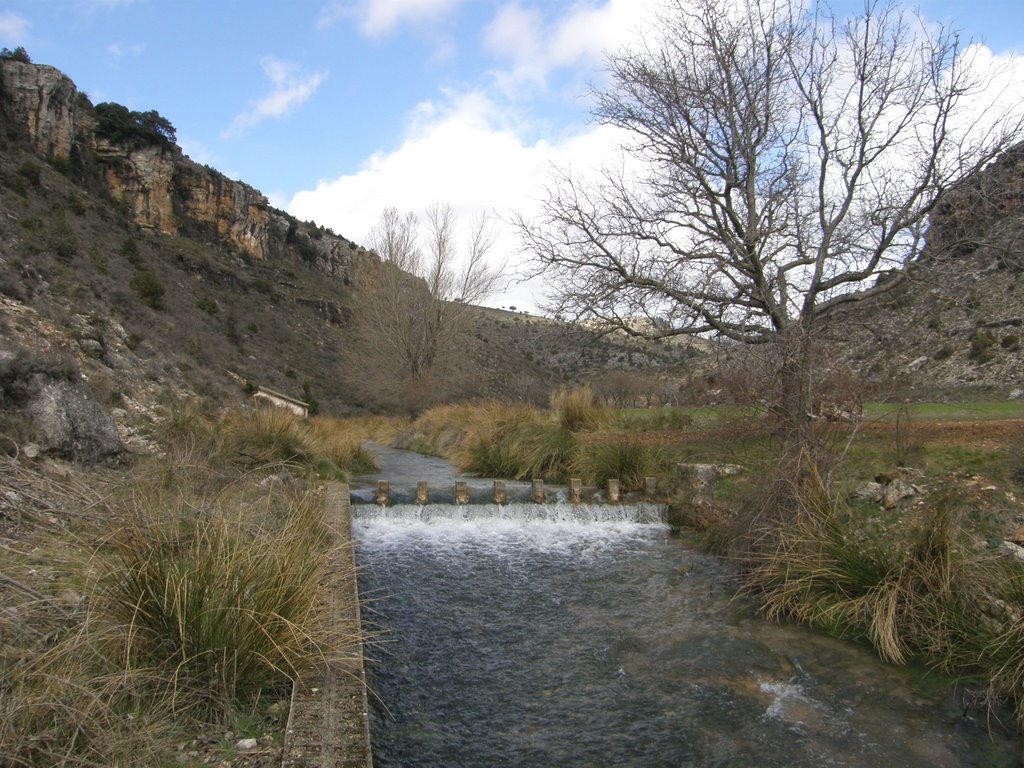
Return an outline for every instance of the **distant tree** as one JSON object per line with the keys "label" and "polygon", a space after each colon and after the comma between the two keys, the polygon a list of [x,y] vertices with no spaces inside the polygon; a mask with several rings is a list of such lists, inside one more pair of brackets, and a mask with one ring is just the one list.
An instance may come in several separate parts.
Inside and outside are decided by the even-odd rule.
{"label": "distant tree", "polygon": [[[985,86],[954,31],[918,22],[893,2],[866,1],[861,14],[843,21],[821,0],[667,0],[652,34],[638,45],[609,57],[610,87],[596,92],[596,118],[623,130],[636,172],[609,169],[598,182],[585,182],[567,172],[557,176],[536,218],[516,221],[525,249],[534,255],[556,294],[553,311],[574,318],[595,318],[628,334],[661,337],[705,333],[748,344],[767,344],[776,358],[774,403],[798,442],[806,442],[812,398],[811,342],[830,313],[895,288],[922,250],[928,217],[941,193],[980,169],[1022,136],[1021,116],[988,114],[985,125],[965,114],[968,102]],[[655,322],[637,325],[638,316]]]}
{"label": "distant tree", "polygon": [[103,102],[94,107],[98,122],[96,134],[112,142],[134,148],[142,148],[148,146],[168,147],[176,142],[176,132],[171,122],[153,110],[144,112],[132,111],[123,105],[111,102]]}
{"label": "distant tree", "polygon": [[150,270],[140,270],[135,273],[128,284],[139,296],[145,304],[153,309],[163,309],[163,299],[165,289],[156,274]]}
{"label": "distant tree", "polygon": [[425,231],[421,231],[417,217],[411,213],[402,214],[394,207],[387,208],[371,233],[368,244],[380,259],[360,259],[353,271],[353,282],[358,294],[352,322],[360,342],[355,348],[361,371],[369,369],[376,384],[387,378],[402,389],[400,397],[411,410],[438,396],[445,387],[437,380],[439,370],[450,365],[457,355],[458,338],[467,331],[466,320],[475,305],[494,292],[502,271],[487,261],[494,242],[494,231],[484,216],[473,223],[465,248],[461,253],[456,240],[456,217],[450,205],[440,203],[428,209]]}
{"label": "distant tree", "polygon": [[304,380],[302,387],[303,391],[303,398],[308,406],[308,415],[313,416],[318,415],[320,407],[319,401],[313,396],[310,380]]}
{"label": "distant tree", "polygon": [[24,47],[19,46],[12,51],[5,47],[0,52],[0,60],[11,60],[26,63],[32,63],[29,55]]}

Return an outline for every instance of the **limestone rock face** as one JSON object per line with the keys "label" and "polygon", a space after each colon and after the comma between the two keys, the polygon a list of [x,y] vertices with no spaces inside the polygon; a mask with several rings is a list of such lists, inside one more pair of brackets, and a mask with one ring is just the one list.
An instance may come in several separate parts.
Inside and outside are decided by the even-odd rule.
{"label": "limestone rock face", "polygon": [[0,91],[3,97],[3,113],[5,118],[23,126],[31,142],[38,152],[50,158],[68,159],[81,132],[92,132],[95,121],[87,112],[88,101],[81,98],[73,82],[61,72],[53,67],[31,64],[13,60],[5,60],[0,67]]}
{"label": "limestone rock face", "polygon": [[180,160],[180,153],[154,146],[128,151],[98,139],[93,148],[103,167],[103,176],[112,198],[126,204],[134,221],[142,226],[166,234],[176,234],[178,230],[171,194],[171,183],[176,165]]}
{"label": "limestone rock face", "polygon": [[176,166],[173,181],[176,201],[182,217],[212,226],[219,237],[226,239],[254,258],[264,260],[271,256],[270,207],[266,198],[259,192],[246,184],[234,181],[188,160]]}
{"label": "limestone rock face", "polygon": [[165,234],[179,234],[185,226],[199,227],[257,260],[274,259],[285,253],[297,254],[313,268],[348,281],[352,259],[362,250],[346,239],[311,224],[299,222],[287,214],[271,207],[265,196],[251,186],[230,179],[211,168],[191,161],[176,145],[140,147],[122,145],[97,136],[98,121],[90,102],[80,94],[72,81],[55,68],[11,60],[0,60],[0,117],[27,137],[38,153],[49,159],[70,160],[74,150],[89,157],[112,198],[123,203],[137,225]]}

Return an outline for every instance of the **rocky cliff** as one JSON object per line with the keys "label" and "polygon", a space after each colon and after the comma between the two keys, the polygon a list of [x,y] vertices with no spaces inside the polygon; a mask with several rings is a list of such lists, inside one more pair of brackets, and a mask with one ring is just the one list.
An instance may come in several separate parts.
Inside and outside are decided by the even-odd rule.
{"label": "rocky cliff", "polygon": [[113,199],[123,205],[137,225],[165,234],[205,234],[229,244],[256,260],[274,259],[287,251],[298,255],[317,270],[346,280],[353,257],[362,250],[351,242],[311,223],[302,222],[271,206],[258,190],[190,160],[175,144],[158,143],[144,146],[110,139],[97,133],[98,121],[93,105],[68,77],[53,67],[8,59],[0,60],[0,120],[7,135],[25,137],[39,154],[77,174],[95,176]]}

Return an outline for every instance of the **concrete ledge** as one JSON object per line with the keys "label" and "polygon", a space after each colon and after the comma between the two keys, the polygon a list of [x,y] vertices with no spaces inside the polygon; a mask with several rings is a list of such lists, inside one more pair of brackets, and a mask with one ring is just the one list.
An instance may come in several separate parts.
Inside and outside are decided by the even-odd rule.
{"label": "concrete ledge", "polygon": [[323,608],[333,625],[332,629],[339,638],[356,638],[351,651],[323,662],[294,685],[282,761],[283,768],[372,768],[367,701],[367,689],[364,669],[361,625],[356,578],[355,553],[352,539],[349,489],[346,484],[331,483],[325,491],[325,521],[334,534],[336,546],[323,593]]}

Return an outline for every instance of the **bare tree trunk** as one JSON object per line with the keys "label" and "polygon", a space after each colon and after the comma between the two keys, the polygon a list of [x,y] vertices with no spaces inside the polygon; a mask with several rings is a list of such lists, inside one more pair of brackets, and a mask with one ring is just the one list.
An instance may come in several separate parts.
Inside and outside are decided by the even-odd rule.
{"label": "bare tree trunk", "polygon": [[772,405],[779,416],[780,428],[786,450],[797,453],[803,451],[814,453],[814,435],[812,427],[813,403],[814,360],[810,332],[801,326],[796,326],[780,334],[776,342],[777,366],[777,402]]}

